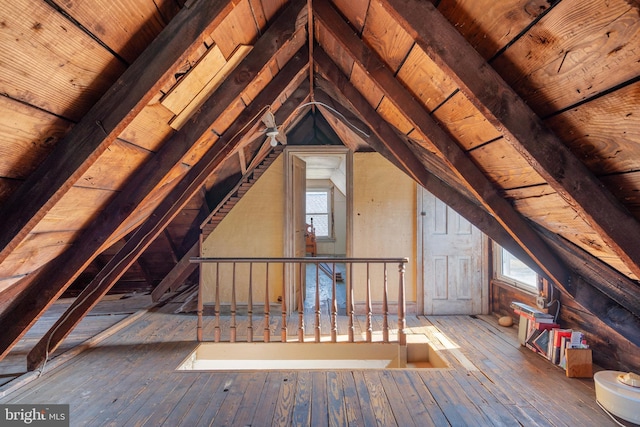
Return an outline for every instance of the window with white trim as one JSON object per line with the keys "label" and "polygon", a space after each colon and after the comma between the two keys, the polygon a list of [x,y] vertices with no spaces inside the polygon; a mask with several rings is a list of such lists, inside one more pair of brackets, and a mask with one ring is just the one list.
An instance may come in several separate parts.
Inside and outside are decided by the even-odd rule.
{"label": "window with white trim", "polygon": [[538,293],[538,274],[505,249],[496,244],[494,245],[495,262],[495,270],[496,278],[514,286],[533,293]]}

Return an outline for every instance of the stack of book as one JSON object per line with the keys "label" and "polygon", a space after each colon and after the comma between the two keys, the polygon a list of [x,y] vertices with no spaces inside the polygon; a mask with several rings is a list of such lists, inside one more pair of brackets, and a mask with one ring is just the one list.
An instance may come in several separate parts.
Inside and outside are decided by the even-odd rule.
{"label": "stack of book", "polygon": [[559,324],[555,323],[553,316],[538,310],[525,304],[517,302],[513,302],[511,306],[520,317],[519,332],[519,336],[520,344],[541,355],[562,368],[566,368],[566,349],[583,348],[588,348],[582,332],[569,329],[561,329]]}

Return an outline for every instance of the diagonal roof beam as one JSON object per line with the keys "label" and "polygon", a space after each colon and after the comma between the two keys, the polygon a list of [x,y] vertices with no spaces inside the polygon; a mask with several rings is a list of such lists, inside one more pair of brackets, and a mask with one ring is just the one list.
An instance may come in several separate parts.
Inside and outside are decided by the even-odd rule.
{"label": "diagonal roof beam", "polygon": [[28,354],[28,370],[34,370],[45,361],[47,355],[52,353],[90,310],[94,307],[144,251],[176,216],[199,190],[209,176],[230,156],[235,153],[241,140],[241,132],[259,116],[265,106],[275,101],[300,74],[306,75],[308,60],[307,52],[303,47],[285,66],[253,101],[205,154],[187,173],[160,204],[146,222],[142,225],[81,293],[61,317]]}
{"label": "diagonal roof beam", "polygon": [[303,5],[302,0],[294,0],[284,11],[257,42],[252,50],[221,85],[215,93],[209,98],[180,131],[174,134],[151,159],[135,172],[126,185],[75,242],[73,246],[38,272],[30,285],[0,315],[0,325],[4,328],[0,338],[0,361],[12,347],[99,253],[103,244],[115,234],[122,223],[133,214],[145,198],[164,178],[197,141],[201,141],[204,135],[211,135],[210,126],[242,92],[269,64],[280,51],[291,49],[296,42],[292,37],[296,32],[295,19]]}
{"label": "diagonal roof beam", "polygon": [[640,223],[602,184],[556,135],[551,132],[518,95],[434,7],[431,3],[418,0],[381,0],[385,8],[439,67],[443,69],[460,87],[462,91],[487,119],[495,126],[502,129],[506,139],[568,204],[601,236],[606,243],[635,275],[640,279],[640,246],[637,241],[640,234]]}
{"label": "diagonal roof beam", "polygon": [[161,85],[172,75],[178,65],[200,46],[205,35],[213,31],[232,10],[235,2],[227,0],[216,2],[196,2],[193,6],[183,8],[116,82],[91,109],[56,146],[52,152],[27,179],[0,209],[0,222],[3,226],[0,235],[0,264],[18,246],[35,226],[89,168],[160,89]]}
{"label": "diagonal roof beam", "polygon": [[378,57],[355,35],[350,27],[328,2],[318,2],[315,6],[315,17],[334,38],[339,45],[367,72],[369,77],[378,87],[389,101],[411,122],[413,127],[420,130],[430,141],[446,163],[460,178],[474,195],[523,249],[536,263],[548,278],[554,282],[559,288],[566,291],[568,280],[568,272],[541,238],[515,209],[502,197],[494,186],[482,172],[462,150],[435,122],[423,108],[394,76]]}
{"label": "diagonal roof beam", "polygon": [[[151,294],[153,301],[158,301],[167,290],[174,284],[186,279],[199,265],[190,262],[190,258],[198,256],[200,248],[197,238],[186,253],[174,267],[153,290]],[[276,123],[285,123],[293,116],[298,113],[300,104],[305,100],[309,92],[300,92],[296,90],[287,100],[282,106],[275,111]],[[266,138],[262,132],[261,137],[265,142],[253,159],[249,162],[248,171],[254,170],[271,150],[270,144],[266,143]],[[266,95],[273,91],[273,86],[269,86],[252,102],[261,105],[272,104],[275,99],[271,101],[264,99]],[[199,221],[193,225],[200,235],[200,224],[209,220],[211,215],[215,214],[215,209]],[[246,136],[241,135],[238,150],[246,143]],[[226,196],[232,195],[238,188],[234,186]],[[253,134],[250,126],[245,132]]]}
{"label": "diagonal roof beam", "polygon": [[[411,151],[420,161],[426,170],[439,179],[470,200],[475,200],[473,196],[453,172],[443,164],[442,160],[430,151],[409,140],[406,136],[401,134],[394,128],[390,126],[392,130],[389,134],[393,133],[398,139],[402,139],[403,143],[407,145]],[[336,100],[340,105],[334,106],[342,114],[346,117],[350,117],[349,112],[346,108],[340,108],[340,106],[350,106],[354,101],[345,98],[344,93],[348,92],[356,96],[361,95],[357,90],[354,92],[348,89],[344,89],[338,90],[338,87],[342,88],[344,86],[332,82],[330,83],[321,78],[317,78],[318,86],[327,93],[328,96]],[[374,109],[372,117],[378,118],[371,123],[377,123],[384,120]],[[354,86],[347,80],[345,87]],[[359,114],[364,114],[363,111],[364,106],[359,109]],[[341,81],[344,75],[340,72],[338,75]],[[382,148],[384,143],[380,142],[377,146]],[[375,131],[370,138],[375,137]],[[401,168],[400,163],[396,165]]]}
{"label": "diagonal roof beam", "polygon": [[[366,139],[372,147],[405,172],[421,185],[490,237],[529,265],[533,266],[537,270],[541,270],[531,258],[491,215],[480,206],[461,194],[447,183],[428,171],[404,142],[396,133],[393,127],[386,122],[350,82],[322,49],[316,48],[314,55],[320,73],[337,87],[336,94],[340,95],[339,103],[350,106],[362,119],[369,127],[376,137]],[[332,103],[332,98],[320,91],[316,91],[316,99],[330,105],[340,111],[340,106]]]}

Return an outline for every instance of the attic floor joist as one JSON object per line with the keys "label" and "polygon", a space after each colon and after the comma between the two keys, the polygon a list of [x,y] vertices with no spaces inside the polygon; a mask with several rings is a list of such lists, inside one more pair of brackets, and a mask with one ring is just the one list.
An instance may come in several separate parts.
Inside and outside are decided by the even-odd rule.
{"label": "attic floor joist", "polygon": [[[191,157],[200,158],[212,142],[218,139],[210,127],[226,129],[240,112],[238,108],[245,108],[241,96],[252,96],[245,91],[252,89],[249,83],[258,77],[263,87],[272,66],[277,67],[277,61],[281,56],[285,64],[304,41],[304,37],[297,35],[300,30],[296,26],[296,18],[304,6],[302,1],[293,1],[258,41],[252,51],[221,85],[213,97],[209,98],[190,120],[189,124],[171,137],[157,154],[128,182],[126,191],[121,191],[90,227],[86,229],[73,248],[39,271],[36,279],[30,278],[31,284],[0,316],[0,323],[13,325],[0,339],[0,353],[3,357],[44,311],[61,294],[100,251],[105,241],[116,232],[135,207],[139,205],[153,188],[164,180],[167,173],[173,173],[175,186],[176,177],[186,172],[186,168],[181,162],[192,146],[197,150]],[[159,203],[161,199],[152,205],[146,204],[147,212],[133,212],[143,219],[151,213],[150,209]],[[177,174],[170,171],[175,168],[184,171]],[[165,195],[172,186],[164,186]],[[121,89],[118,84],[117,89],[127,91],[126,87]],[[236,116],[229,117],[229,111]],[[228,123],[225,127],[222,118]],[[230,105],[237,107],[229,110]]]}

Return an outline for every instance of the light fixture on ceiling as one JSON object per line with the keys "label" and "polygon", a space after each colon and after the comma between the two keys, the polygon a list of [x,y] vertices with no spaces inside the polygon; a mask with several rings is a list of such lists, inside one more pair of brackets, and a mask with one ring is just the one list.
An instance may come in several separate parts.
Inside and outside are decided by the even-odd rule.
{"label": "light fixture on ceiling", "polygon": [[269,138],[269,142],[272,147],[276,147],[279,141],[283,145],[287,145],[286,135],[280,131],[280,127],[276,125],[276,121],[274,115],[269,108],[262,117],[262,121],[266,128],[264,132]]}

